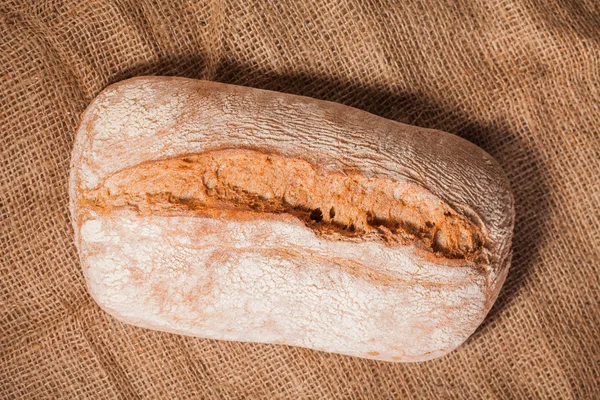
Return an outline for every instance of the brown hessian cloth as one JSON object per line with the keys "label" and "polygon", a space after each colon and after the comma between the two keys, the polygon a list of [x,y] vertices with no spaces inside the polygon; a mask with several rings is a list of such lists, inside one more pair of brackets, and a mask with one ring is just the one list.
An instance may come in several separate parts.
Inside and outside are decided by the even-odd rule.
{"label": "brown hessian cloth", "polygon": [[[595,399],[600,398],[600,35],[600,2],[593,0],[513,0],[403,1],[381,0],[278,1],[110,0],[0,0],[0,398],[5,399],[213,399],[388,399],[397,398],[502,399]],[[495,157],[505,170],[513,188],[517,214],[512,267],[500,297],[483,324],[466,343],[447,356],[429,362],[409,364],[385,363],[285,346],[228,342],[180,336],[124,325],[102,311],[88,294],[74,245],[68,210],[67,178],[75,130],[85,106],[108,84],[138,75],[176,75],[269,89],[338,102],[404,123],[452,132],[474,142]]]}

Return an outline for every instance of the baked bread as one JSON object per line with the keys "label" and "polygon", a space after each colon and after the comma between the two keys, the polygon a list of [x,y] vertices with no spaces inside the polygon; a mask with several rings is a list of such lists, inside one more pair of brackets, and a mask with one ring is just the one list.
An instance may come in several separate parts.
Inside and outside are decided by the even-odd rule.
{"label": "baked bread", "polygon": [[91,295],[104,310],[123,322],[152,329],[207,338],[291,345],[386,361],[421,361],[444,355],[464,342],[483,320],[497,296],[509,269],[514,215],[512,192],[500,166],[481,148],[448,133],[405,125],[339,104],[264,90],[175,77],[139,77],[111,85],[96,97],[84,113],[75,139],[70,176],[70,208],[78,252]]}

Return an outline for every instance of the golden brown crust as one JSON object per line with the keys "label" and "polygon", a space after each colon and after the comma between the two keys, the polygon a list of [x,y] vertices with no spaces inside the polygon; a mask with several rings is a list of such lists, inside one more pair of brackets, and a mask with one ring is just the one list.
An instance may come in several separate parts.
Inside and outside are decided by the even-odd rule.
{"label": "golden brown crust", "polygon": [[484,244],[481,229],[474,223],[416,184],[405,182],[395,182],[387,178],[368,178],[361,174],[319,173],[313,165],[301,159],[243,149],[227,149],[148,162],[121,170],[107,178],[100,187],[84,192],[79,209],[107,213],[117,209],[131,209],[143,215],[227,217],[233,219],[264,218],[266,214],[291,214],[303,221],[308,227],[323,237],[333,240],[381,241],[390,246],[407,245],[414,242],[437,257],[475,260],[480,254]]}

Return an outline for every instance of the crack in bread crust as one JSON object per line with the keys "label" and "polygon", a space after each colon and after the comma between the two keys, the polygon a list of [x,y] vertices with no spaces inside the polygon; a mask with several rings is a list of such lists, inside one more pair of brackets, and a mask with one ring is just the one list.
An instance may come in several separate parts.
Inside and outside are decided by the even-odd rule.
{"label": "crack in bread crust", "polygon": [[143,215],[193,215],[214,217],[261,218],[268,214],[289,214],[298,218],[318,235],[331,240],[381,241],[389,246],[407,245],[411,243],[439,258],[472,260],[477,263],[484,262],[483,249],[486,241],[480,227],[421,186],[408,182],[399,182],[380,177],[370,178],[358,173],[346,174],[319,170],[306,161],[277,154],[245,149],[224,149],[147,162],[121,170],[108,177],[97,189],[84,191],[79,209],[105,213],[118,209],[131,209]]}

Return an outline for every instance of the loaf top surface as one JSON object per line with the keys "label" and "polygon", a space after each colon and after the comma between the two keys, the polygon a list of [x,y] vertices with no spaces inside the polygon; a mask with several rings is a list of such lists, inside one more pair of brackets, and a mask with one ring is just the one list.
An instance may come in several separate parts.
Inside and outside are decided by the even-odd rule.
{"label": "loaf top surface", "polygon": [[[430,239],[429,245],[438,258],[432,261],[453,266],[475,266],[488,274],[490,285],[490,306],[496,296],[508,268],[514,216],[513,199],[509,185],[502,170],[493,158],[480,148],[457,136],[448,133],[401,124],[344,105],[298,96],[219,83],[172,77],[139,77],[111,85],[96,98],[84,113],[74,147],[71,178],[71,210],[78,243],[83,213],[95,207],[115,207],[133,184],[162,193],[180,178],[184,184],[193,180],[193,174],[185,181],[179,172],[163,174],[161,179],[127,182],[127,175],[144,173],[148,176],[157,176],[156,171],[180,171],[180,163],[191,163],[195,166],[215,162],[241,168],[245,165],[254,165],[256,175],[287,176],[301,180],[311,175],[313,193],[323,205],[328,205],[334,189],[319,190],[323,187],[343,186],[338,199],[355,184],[377,194],[361,200],[376,214],[372,219],[390,212],[378,198],[387,196],[386,201],[402,201],[420,207],[427,205],[429,214],[437,216],[436,225],[447,222],[469,232],[469,246],[460,254],[435,246],[434,232],[421,234]],[[346,216],[369,222],[369,215],[359,216],[345,204],[336,203],[337,215],[330,206],[314,208],[318,214],[306,213],[307,220],[335,222]],[[268,195],[261,199],[261,211],[271,213],[286,202],[274,203]],[[237,200],[225,196],[216,207],[222,216],[227,204]],[[478,246],[482,248],[476,260],[465,255]],[[395,182],[405,190],[399,196],[394,191]],[[245,185],[254,185],[261,179],[246,179]],[[94,206],[84,202],[94,192]],[[98,192],[108,187],[112,189],[112,195]],[[241,173],[230,178],[239,180]],[[187,214],[193,207],[186,204]]]}

